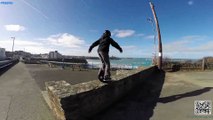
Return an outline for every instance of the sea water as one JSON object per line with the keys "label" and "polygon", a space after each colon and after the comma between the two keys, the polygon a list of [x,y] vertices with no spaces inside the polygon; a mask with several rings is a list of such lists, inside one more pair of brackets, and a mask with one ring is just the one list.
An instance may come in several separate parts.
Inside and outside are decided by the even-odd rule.
{"label": "sea water", "polygon": [[[150,58],[123,58],[116,60],[112,59],[114,60],[110,60],[111,66],[111,68],[121,68],[132,69],[137,68],[142,66],[143,67],[147,67],[152,65],[152,59]],[[87,61],[90,66],[90,67],[94,68],[101,67],[101,60],[97,59],[87,59]]]}

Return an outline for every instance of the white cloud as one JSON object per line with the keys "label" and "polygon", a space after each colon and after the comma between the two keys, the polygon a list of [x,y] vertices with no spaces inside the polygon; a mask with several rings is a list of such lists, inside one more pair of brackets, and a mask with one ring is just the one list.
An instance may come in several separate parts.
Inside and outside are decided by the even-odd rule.
{"label": "white cloud", "polygon": [[209,41],[206,43],[202,44],[199,46],[188,48],[188,51],[191,52],[205,52],[212,53],[213,56],[213,41]]}
{"label": "white cloud", "polygon": [[30,41],[22,40],[15,40],[15,44],[17,45],[24,46],[41,46],[42,44],[42,43]]}
{"label": "white cloud", "polygon": [[192,41],[203,40],[207,38],[206,36],[194,35],[188,35],[190,36],[185,36],[180,39],[182,41]]}
{"label": "white cloud", "polygon": [[200,58],[206,56],[213,56],[213,44],[212,40],[210,40],[205,36],[187,36],[180,38],[180,39],[163,45],[163,50],[166,56],[170,56],[174,58],[178,58],[176,57],[183,58]]}
{"label": "white cloud", "polygon": [[153,40],[155,36],[153,35],[148,35],[143,38],[148,39],[152,39]]}
{"label": "white cloud", "polygon": [[25,29],[25,27],[20,25],[6,25],[4,26],[7,31],[13,31],[17,32],[20,31],[24,31]]}
{"label": "white cloud", "polygon": [[140,34],[137,34],[135,35],[140,37],[146,35],[142,33],[138,33]]}
{"label": "white cloud", "polygon": [[73,35],[67,33],[63,33],[63,34],[52,35],[45,39],[42,39],[45,41],[46,40],[48,41],[50,45],[65,47],[74,48],[79,48],[83,45],[85,45],[85,41],[80,38]]}
{"label": "white cloud", "polygon": [[45,47],[47,46],[41,45],[43,46],[25,46],[24,49],[25,51],[35,54],[46,53],[50,53],[48,52],[53,51],[56,49]]}
{"label": "white cloud", "polygon": [[[38,46],[43,45],[41,43],[37,42],[29,41],[25,40],[21,40],[17,39],[14,41],[15,46]],[[0,43],[1,47],[5,47],[10,46],[7,48],[11,48],[11,47],[13,43],[12,39],[10,40],[0,40]]]}
{"label": "white cloud", "polygon": [[137,47],[138,46],[130,45],[128,46],[121,46],[123,49],[132,50],[132,49],[136,49]]}
{"label": "white cloud", "polygon": [[[85,43],[85,41],[73,35],[67,33],[63,33],[63,34],[50,35],[49,37],[40,39],[26,40],[21,40],[17,38],[15,41],[14,51],[15,50],[24,50],[28,52],[30,52],[34,54],[45,53],[49,53],[49,51],[52,51],[57,50],[61,53],[65,55],[80,55],[78,56],[85,55],[89,55],[88,52],[88,48],[89,48]],[[12,39],[8,39],[10,40],[0,40],[0,47],[5,48],[6,48],[7,51],[11,51],[12,47]],[[91,55],[95,55],[96,53],[95,51],[93,54],[89,54]]]}
{"label": "white cloud", "polygon": [[[42,43],[38,41],[34,41],[24,40],[16,39],[15,42],[14,46],[14,50],[25,50],[25,51],[38,54],[39,53],[49,53],[47,52],[54,50],[52,49],[47,47]],[[0,47],[4,48],[8,51],[11,51],[12,47],[12,40],[0,40]]]}
{"label": "white cloud", "polygon": [[135,32],[134,30],[121,30],[117,29],[115,30],[111,33],[114,33],[112,34],[119,38],[123,38],[133,36]]}
{"label": "white cloud", "polygon": [[194,4],[194,2],[195,1],[192,0],[188,1],[188,5],[190,5],[190,6]]}
{"label": "white cloud", "polygon": [[[194,46],[193,44],[197,42],[197,43],[201,43],[206,40],[207,39],[206,36],[190,35],[192,36],[185,36],[181,38],[178,40],[176,40],[172,42],[168,43],[164,45],[164,50],[167,52],[182,52],[187,50],[187,51]],[[199,44],[201,45],[203,44]],[[197,45],[196,47],[198,47]]]}

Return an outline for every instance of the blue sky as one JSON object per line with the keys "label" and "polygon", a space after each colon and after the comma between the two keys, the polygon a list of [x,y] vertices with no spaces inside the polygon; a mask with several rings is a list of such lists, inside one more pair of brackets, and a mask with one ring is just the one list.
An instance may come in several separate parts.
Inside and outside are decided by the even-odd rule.
{"label": "blue sky", "polygon": [[[122,46],[124,51],[121,55],[115,48],[111,47],[110,55],[121,57],[152,57],[156,50],[154,48],[154,35],[156,34],[153,30],[152,23],[148,22],[148,18],[153,18],[148,0],[62,0],[0,0],[0,32],[0,47],[5,48],[9,51],[11,51],[12,41],[11,37],[16,36],[15,46],[15,50],[24,50],[33,53],[47,53],[53,50],[57,50],[61,53],[67,55],[74,55],[97,56],[96,47],[91,54],[88,54],[88,47],[101,36],[105,29],[109,29],[113,34],[112,38]],[[159,21],[161,30],[163,45],[163,53],[165,57],[176,58],[200,58],[206,56],[213,56],[213,32],[212,28],[213,24],[213,14],[212,10],[213,2],[212,0],[152,0],[155,6]],[[1,1],[12,2],[12,4],[7,4],[1,3]]]}

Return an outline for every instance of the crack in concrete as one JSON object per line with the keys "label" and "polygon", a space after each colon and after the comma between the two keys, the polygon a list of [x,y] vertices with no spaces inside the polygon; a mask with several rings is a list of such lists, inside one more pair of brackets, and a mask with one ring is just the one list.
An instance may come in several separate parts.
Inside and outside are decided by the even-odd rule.
{"label": "crack in concrete", "polygon": [[7,113],[6,120],[8,120],[8,115],[11,107],[12,101],[13,96],[9,96],[11,97],[8,109]]}

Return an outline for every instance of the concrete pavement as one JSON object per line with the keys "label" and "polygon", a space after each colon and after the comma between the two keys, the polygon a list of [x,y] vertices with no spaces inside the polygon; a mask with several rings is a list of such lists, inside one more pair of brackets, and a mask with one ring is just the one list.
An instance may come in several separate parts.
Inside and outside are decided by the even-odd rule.
{"label": "concrete pavement", "polygon": [[204,71],[206,72],[199,71],[189,72],[185,72],[167,73],[165,80],[164,87],[163,87],[159,101],[156,106],[154,110],[154,114],[150,120],[213,120],[213,113],[210,115],[202,116],[194,115],[194,101],[197,100],[209,100],[213,101],[213,71]]}
{"label": "concrete pavement", "polygon": [[24,63],[19,63],[13,67],[2,75],[0,78],[0,120],[55,120],[53,115],[46,104],[42,96],[39,88],[34,80],[29,73]]}

